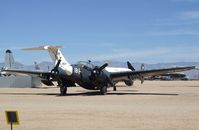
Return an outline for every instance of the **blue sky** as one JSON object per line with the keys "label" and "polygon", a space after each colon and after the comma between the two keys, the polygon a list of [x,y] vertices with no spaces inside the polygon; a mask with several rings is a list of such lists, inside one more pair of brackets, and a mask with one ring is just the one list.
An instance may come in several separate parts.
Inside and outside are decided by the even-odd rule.
{"label": "blue sky", "polygon": [[50,61],[50,58],[47,52],[25,52],[20,50],[20,48],[44,45],[61,45],[65,46],[62,50],[69,62],[74,63],[80,60],[113,60],[124,61],[129,60],[133,62],[155,63],[164,62],[193,61],[199,61],[199,0],[0,0],[0,52],[1,56],[0,61],[4,61],[4,51],[8,48],[13,50],[16,60],[26,64],[31,64],[35,61]]}

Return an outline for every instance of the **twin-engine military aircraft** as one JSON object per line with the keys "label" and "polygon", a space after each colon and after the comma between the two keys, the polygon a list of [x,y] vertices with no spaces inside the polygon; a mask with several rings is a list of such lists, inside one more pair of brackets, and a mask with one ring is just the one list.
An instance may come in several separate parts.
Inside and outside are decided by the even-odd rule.
{"label": "twin-engine military aircraft", "polygon": [[107,88],[109,87],[113,87],[113,90],[116,91],[116,86],[115,84],[120,81],[124,81],[129,86],[133,85],[134,80],[136,79],[140,79],[143,84],[144,78],[145,77],[163,74],[167,73],[171,73],[196,69],[196,66],[182,67],[170,68],[162,69],[146,70],[142,70],[136,71],[132,65],[128,62],[127,61],[128,68],[118,68],[108,67],[108,63],[106,63],[101,66],[97,66],[93,65],[90,61],[86,62],[80,62],[77,64],[71,65],[64,57],[60,50],[61,46],[42,46],[40,47],[22,49],[27,51],[32,50],[48,50],[49,53],[51,57],[55,64],[55,66],[51,71],[47,72],[35,70],[36,71],[30,71],[14,69],[5,69],[4,71],[7,73],[17,75],[27,75],[36,76],[40,77],[42,82],[47,85],[53,85],[53,81],[57,81],[58,82],[58,86],[60,86],[60,94],[62,95],[66,95],[67,93],[67,88],[74,85],[76,83],[80,86],[86,89],[91,90],[100,90],[100,95],[105,95],[107,92]]}

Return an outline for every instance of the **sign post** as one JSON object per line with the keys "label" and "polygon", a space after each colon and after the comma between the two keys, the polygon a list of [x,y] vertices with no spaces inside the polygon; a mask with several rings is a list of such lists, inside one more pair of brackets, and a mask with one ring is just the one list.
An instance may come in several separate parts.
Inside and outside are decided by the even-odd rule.
{"label": "sign post", "polygon": [[11,125],[11,130],[13,130],[13,125],[19,125],[20,124],[19,121],[18,111],[5,111],[6,119],[8,125]]}

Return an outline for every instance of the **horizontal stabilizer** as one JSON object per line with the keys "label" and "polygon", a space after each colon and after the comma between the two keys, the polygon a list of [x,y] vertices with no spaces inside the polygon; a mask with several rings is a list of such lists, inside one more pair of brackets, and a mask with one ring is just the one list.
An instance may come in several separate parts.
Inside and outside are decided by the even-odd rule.
{"label": "horizontal stabilizer", "polygon": [[38,47],[28,48],[21,49],[27,51],[41,50],[45,50],[54,49],[59,49],[64,47],[62,46],[42,46]]}
{"label": "horizontal stabilizer", "polygon": [[72,67],[68,61],[67,62],[64,56],[60,50],[60,48],[63,48],[63,46],[58,46],[44,45],[46,46],[42,46],[29,48],[21,49],[27,51],[43,50],[47,50],[49,52],[50,56],[56,66],[60,59],[60,64],[59,68],[62,68],[60,69],[65,70],[68,75],[71,75],[73,70],[72,71]]}

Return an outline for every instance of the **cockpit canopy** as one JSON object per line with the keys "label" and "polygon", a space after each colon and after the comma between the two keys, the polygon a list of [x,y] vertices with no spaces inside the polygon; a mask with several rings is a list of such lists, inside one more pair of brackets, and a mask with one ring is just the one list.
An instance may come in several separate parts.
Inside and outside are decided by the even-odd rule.
{"label": "cockpit canopy", "polygon": [[88,68],[93,69],[95,66],[89,61],[79,61],[78,64],[81,68]]}

